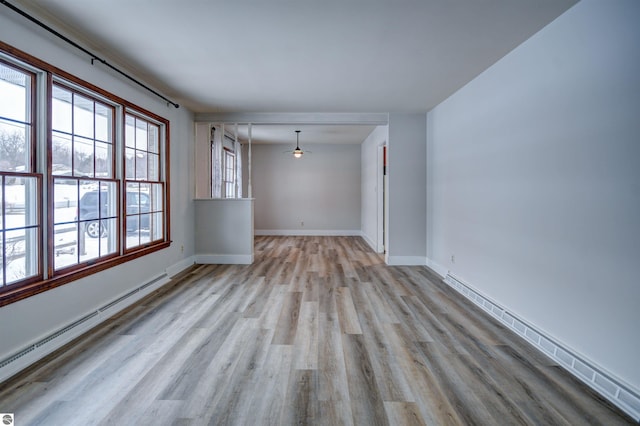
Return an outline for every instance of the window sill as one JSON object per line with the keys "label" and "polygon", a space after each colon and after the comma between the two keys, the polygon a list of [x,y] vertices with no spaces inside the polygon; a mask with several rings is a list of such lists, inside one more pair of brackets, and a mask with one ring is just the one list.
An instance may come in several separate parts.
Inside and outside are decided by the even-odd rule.
{"label": "window sill", "polygon": [[167,241],[137,250],[99,263],[95,263],[49,279],[14,287],[8,286],[0,294],[0,307],[19,301],[32,296],[94,274],[135,259],[169,247],[171,243]]}

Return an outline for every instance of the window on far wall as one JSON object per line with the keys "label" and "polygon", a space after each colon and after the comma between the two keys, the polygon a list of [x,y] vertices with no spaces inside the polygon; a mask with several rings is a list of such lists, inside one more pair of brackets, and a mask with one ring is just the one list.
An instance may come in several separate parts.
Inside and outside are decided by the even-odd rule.
{"label": "window on far wall", "polygon": [[0,42],[0,306],[4,305],[169,246],[167,197],[168,189],[168,145],[169,121]]}
{"label": "window on far wall", "polygon": [[211,198],[242,198],[242,170],[241,145],[238,139],[238,134],[232,137],[225,132],[225,125],[222,124],[211,127],[211,136],[210,140],[211,152]]}
{"label": "window on far wall", "polygon": [[224,151],[224,168],[223,179],[225,191],[224,193],[226,198],[236,198],[236,176],[235,155],[233,152],[225,148]]}

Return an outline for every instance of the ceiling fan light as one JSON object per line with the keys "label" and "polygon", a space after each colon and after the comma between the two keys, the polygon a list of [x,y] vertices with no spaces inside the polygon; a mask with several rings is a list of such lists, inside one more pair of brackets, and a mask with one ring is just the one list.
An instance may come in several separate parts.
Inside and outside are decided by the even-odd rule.
{"label": "ceiling fan light", "polygon": [[299,147],[299,138],[300,130],[296,130],[296,147],[294,151],[293,152],[294,157],[297,158],[301,158],[303,154],[303,152]]}

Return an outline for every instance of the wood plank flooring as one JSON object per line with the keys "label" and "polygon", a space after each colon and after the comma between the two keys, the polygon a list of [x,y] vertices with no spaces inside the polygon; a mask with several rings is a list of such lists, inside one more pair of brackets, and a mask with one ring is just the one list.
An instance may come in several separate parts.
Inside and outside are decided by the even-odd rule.
{"label": "wood plank flooring", "polygon": [[626,416],[451,289],[424,267],[389,267],[358,237],[256,237],[256,260],[253,265],[202,265],[191,268],[161,289],[1,386],[0,412],[14,412],[18,425],[285,425],[302,424],[325,425],[533,425],[634,424]]}

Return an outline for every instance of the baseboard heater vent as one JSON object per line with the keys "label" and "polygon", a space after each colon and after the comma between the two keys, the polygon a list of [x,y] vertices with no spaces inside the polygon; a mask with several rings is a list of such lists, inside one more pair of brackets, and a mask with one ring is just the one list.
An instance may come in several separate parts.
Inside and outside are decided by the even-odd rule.
{"label": "baseboard heater vent", "polygon": [[568,371],[635,419],[635,421],[640,421],[640,394],[610,375],[574,353],[537,329],[486,297],[479,293],[461,280],[449,273],[444,277],[444,282],[463,295],[516,333],[524,338],[542,352],[551,358]]}
{"label": "baseboard heater vent", "polygon": [[77,320],[50,334],[20,351],[0,361],[0,383],[67,343],[81,335],[123,309],[140,299],[153,290],[167,283],[169,279],[165,273],[134,289]]}

